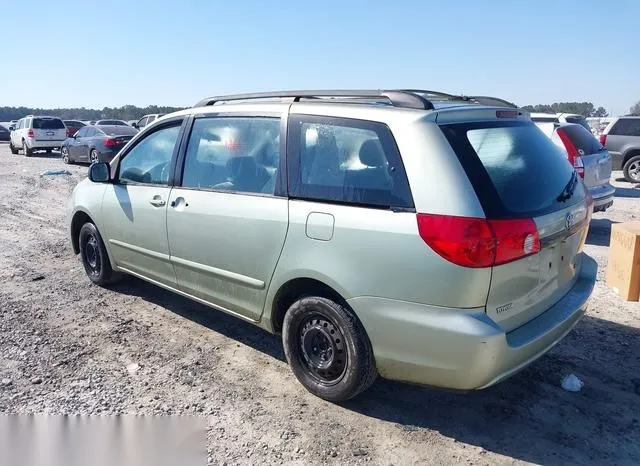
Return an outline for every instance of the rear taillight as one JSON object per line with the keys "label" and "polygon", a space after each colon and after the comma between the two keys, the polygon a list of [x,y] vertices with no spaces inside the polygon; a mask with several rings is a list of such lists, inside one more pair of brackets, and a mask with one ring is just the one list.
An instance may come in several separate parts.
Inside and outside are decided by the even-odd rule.
{"label": "rear taillight", "polygon": [[600,134],[599,139],[599,143],[604,147],[606,143],[607,135],[605,134]]}
{"label": "rear taillight", "polygon": [[109,148],[114,147],[118,144],[117,143],[115,139],[107,138],[104,142],[105,147]]}
{"label": "rear taillight", "polygon": [[578,150],[569,137],[562,129],[558,129],[556,132],[565,147],[568,156],[568,160],[572,165],[578,174],[584,179],[584,165]]}
{"label": "rear taillight", "polygon": [[33,129],[29,129],[27,132],[27,137],[32,138],[34,137],[34,133]]}
{"label": "rear taillight", "polygon": [[466,267],[479,268],[489,267],[506,263],[537,253],[540,249],[540,242],[538,233],[535,223],[532,219],[490,220],[479,218],[426,214],[417,214],[419,235],[430,247],[442,257],[455,264]]}

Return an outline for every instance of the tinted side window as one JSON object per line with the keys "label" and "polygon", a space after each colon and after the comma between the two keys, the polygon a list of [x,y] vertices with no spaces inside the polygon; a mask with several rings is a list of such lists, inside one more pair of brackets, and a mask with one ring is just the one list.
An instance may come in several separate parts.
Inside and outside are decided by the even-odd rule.
{"label": "tinted side window", "polygon": [[119,182],[125,184],[132,183],[155,184],[164,185],[168,184],[171,161],[180,128],[180,124],[175,126],[165,127],[153,132],[140,141],[124,156],[119,165]]}
{"label": "tinted side window", "polygon": [[76,137],[79,138],[86,137],[87,132],[88,128],[84,127],[80,129],[79,129],[77,133],[76,132]]}
{"label": "tinted side window", "polygon": [[85,132],[83,137],[93,137],[96,133],[96,132],[95,128],[87,128]]}
{"label": "tinted side window", "polygon": [[280,159],[280,119],[263,117],[217,117],[215,118],[198,118],[194,122],[187,149],[183,174],[182,186],[193,188],[224,190],[236,192],[274,194]]}
{"label": "tinted side window", "polygon": [[350,119],[302,116],[291,118],[289,130],[290,139],[288,148],[289,191],[292,197],[308,199],[388,208],[392,207],[413,208],[413,203],[405,173],[397,147],[389,129],[384,124]]}
{"label": "tinted side window", "polygon": [[138,126],[140,127],[144,127],[146,124],[148,119],[146,116],[138,121]]}
{"label": "tinted side window", "polygon": [[610,130],[609,134],[614,135],[640,136],[640,118],[635,119],[627,118],[621,118]]}

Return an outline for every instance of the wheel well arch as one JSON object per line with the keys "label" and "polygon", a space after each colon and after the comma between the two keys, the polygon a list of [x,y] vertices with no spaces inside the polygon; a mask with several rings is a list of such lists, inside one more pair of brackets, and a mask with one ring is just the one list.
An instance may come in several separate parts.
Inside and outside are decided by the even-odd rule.
{"label": "wheel well arch", "polygon": [[293,303],[304,296],[318,296],[330,299],[344,306],[349,307],[344,297],[334,289],[321,281],[311,278],[304,277],[292,279],[280,286],[274,297],[270,315],[271,325],[274,333],[280,333],[286,312]]}
{"label": "wheel well arch", "polygon": [[91,223],[95,225],[95,223],[92,219],[86,212],[82,211],[77,211],[73,216],[71,224],[71,233],[72,247],[75,255],[80,252],[79,247],[79,236],[80,230],[85,223]]}

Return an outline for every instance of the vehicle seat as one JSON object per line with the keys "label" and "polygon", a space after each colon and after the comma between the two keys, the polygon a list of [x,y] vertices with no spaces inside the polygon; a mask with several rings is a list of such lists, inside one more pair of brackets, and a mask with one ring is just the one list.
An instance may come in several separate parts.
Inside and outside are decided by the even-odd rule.
{"label": "vehicle seat", "polygon": [[371,189],[389,191],[392,186],[392,180],[389,174],[388,167],[388,162],[380,143],[378,139],[371,139],[364,142],[360,148],[359,153],[360,162],[366,167],[347,171],[345,185],[351,188],[360,189]]}
{"label": "vehicle seat", "polygon": [[250,156],[240,156],[229,159],[228,164],[232,188],[235,191],[256,193],[260,193],[270,177],[268,171],[264,166],[257,164],[255,158]]}
{"label": "vehicle seat", "polygon": [[317,141],[312,159],[310,165],[308,175],[308,183],[313,185],[326,186],[342,187],[344,180],[344,170],[341,169],[341,161],[340,152],[335,137],[332,133],[326,132],[319,132]]}

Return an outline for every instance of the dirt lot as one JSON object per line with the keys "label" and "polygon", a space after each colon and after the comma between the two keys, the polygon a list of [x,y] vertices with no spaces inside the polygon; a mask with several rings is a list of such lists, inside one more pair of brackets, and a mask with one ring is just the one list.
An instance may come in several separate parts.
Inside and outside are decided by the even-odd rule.
{"label": "dirt lot", "polygon": [[[594,216],[586,250],[601,266],[589,314],[563,342],[532,366],[502,384],[481,392],[462,394],[438,391],[379,380],[365,395],[339,406],[311,396],[298,384],[287,367],[279,339],[252,326],[132,278],[109,290],[91,286],[69,245],[64,215],[67,198],[74,185],[87,174],[86,166],[69,166],[72,176],[39,177],[42,170],[64,168],[57,155],[13,156],[4,144],[0,144],[0,413],[196,414],[208,417],[208,451],[213,464],[341,463],[404,464],[474,464],[559,463],[640,464],[640,304],[624,302],[605,286],[604,280],[611,223],[640,217],[640,190],[620,181],[614,206],[608,213]],[[586,383],[581,393],[569,393],[559,387],[562,378],[572,372]]]}

